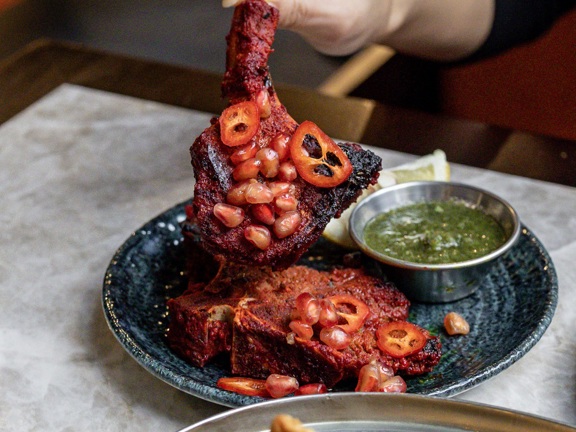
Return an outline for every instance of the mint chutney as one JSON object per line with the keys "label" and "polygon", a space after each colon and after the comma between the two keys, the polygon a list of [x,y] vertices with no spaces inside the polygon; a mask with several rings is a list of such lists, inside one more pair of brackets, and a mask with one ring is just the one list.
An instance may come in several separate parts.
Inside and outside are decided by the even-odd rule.
{"label": "mint chutney", "polygon": [[366,245],[378,252],[396,259],[423,264],[441,264],[465,261],[481,257],[495,250],[506,242],[506,232],[494,218],[462,201],[456,200],[414,203],[379,214],[369,221],[364,229],[364,238]]}

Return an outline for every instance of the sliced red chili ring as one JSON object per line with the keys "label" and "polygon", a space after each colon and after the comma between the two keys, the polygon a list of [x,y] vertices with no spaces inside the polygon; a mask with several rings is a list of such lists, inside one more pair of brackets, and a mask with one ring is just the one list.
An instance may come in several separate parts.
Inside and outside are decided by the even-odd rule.
{"label": "sliced red chili ring", "polygon": [[379,348],[383,351],[396,358],[402,358],[415,353],[423,349],[427,341],[427,337],[423,331],[417,326],[411,323],[404,321],[392,321],[377,328],[377,343]]}
{"label": "sliced red chili ring", "polygon": [[309,121],[304,121],[296,130],[289,142],[290,154],[299,175],[307,182],[318,187],[327,188],[335,187],[347,180],[353,170],[353,166],[344,151],[314,123]]}
{"label": "sliced red chili ring", "polygon": [[[338,315],[346,320],[348,324],[338,325],[349,334],[361,328],[370,313],[369,307],[361,300],[351,295],[344,294],[342,295],[336,295],[328,298],[336,307]],[[345,304],[353,305],[355,312],[353,313],[347,313],[338,311],[338,307]]]}
{"label": "sliced red chili ring", "polygon": [[249,142],[254,136],[258,130],[260,123],[260,117],[258,105],[253,101],[245,101],[230,106],[224,110],[219,118],[221,140],[226,145],[232,147],[240,146]]}
{"label": "sliced red chili ring", "polygon": [[226,377],[218,379],[216,386],[219,388],[240,394],[249,396],[270,397],[270,395],[266,387],[266,381],[261,379],[248,378],[244,377]]}

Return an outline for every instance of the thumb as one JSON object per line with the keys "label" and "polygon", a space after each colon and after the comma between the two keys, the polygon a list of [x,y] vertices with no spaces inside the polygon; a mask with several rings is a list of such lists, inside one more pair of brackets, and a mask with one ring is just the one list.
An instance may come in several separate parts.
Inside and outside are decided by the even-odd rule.
{"label": "thumb", "polygon": [[[351,25],[350,23],[358,22],[358,18],[375,13],[369,8],[370,2],[352,2],[348,0],[333,1],[328,9],[323,2],[316,0],[264,0],[269,4],[279,10],[279,27],[299,33],[307,42],[320,52],[330,55],[344,55],[352,53],[363,46],[366,42],[371,30],[369,26]],[[222,0],[223,6],[227,7],[236,6],[245,0]]]}

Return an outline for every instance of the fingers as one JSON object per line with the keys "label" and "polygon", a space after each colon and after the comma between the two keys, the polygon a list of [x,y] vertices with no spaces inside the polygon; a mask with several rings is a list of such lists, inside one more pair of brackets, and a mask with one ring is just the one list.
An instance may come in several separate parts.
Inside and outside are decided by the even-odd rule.
{"label": "fingers", "polygon": [[[373,5],[389,4],[380,0],[351,1],[347,0],[333,0],[328,8],[325,3],[318,0],[264,0],[279,10],[279,27],[299,33],[304,39],[320,52],[331,55],[344,55],[352,53],[369,42],[373,25],[379,26],[382,21],[376,19],[378,8]],[[234,7],[245,0],[222,0],[222,6],[227,7]]]}
{"label": "fingers", "polygon": [[234,7],[243,1],[244,0],[222,0],[222,6],[225,8]]}
{"label": "fingers", "polygon": [[[385,44],[399,51],[412,55],[440,60],[455,60],[470,54],[485,40],[492,26],[494,5],[494,0],[334,0],[328,2],[319,0],[264,0],[279,10],[279,27],[299,33],[309,44],[322,53],[332,55],[345,55],[350,54],[372,43]],[[221,0],[225,7],[235,6],[245,0]]]}
{"label": "fingers", "polygon": [[345,55],[353,52],[365,45],[370,34],[370,28],[368,17],[374,12],[370,7],[370,2],[366,1],[334,0],[327,4],[319,0],[266,0],[271,4],[279,9],[279,27],[297,32],[310,44],[320,52],[330,55]]}

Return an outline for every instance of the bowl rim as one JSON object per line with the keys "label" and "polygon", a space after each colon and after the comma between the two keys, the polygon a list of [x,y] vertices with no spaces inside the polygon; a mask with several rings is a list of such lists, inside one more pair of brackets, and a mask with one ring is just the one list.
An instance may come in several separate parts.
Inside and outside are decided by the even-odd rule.
{"label": "bowl rim", "polygon": [[[371,194],[357,204],[350,215],[349,224],[349,231],[350,235],[361,251],[379,262],[399,268],[424,271],[429,270],[435,271],[465,268],[480,265],[496,259],[510,249],[518,240],[521,230],[521,223],[517,211],[508,201],[496,194],[479,187],[460,182],[446,181],[413,181],[401,183],[383,188]],[[354,222],[364,207],[381,196],[403,189],[421,188],[422,187],[453,187],[470,190],[487,196],[503,205],[509,213],[513,222],[513,229],[506,241],[500,247],[485,255],[469,260],[439,264],[419,263],[398,259],[376,251],[368,246],[356,231]]]}

